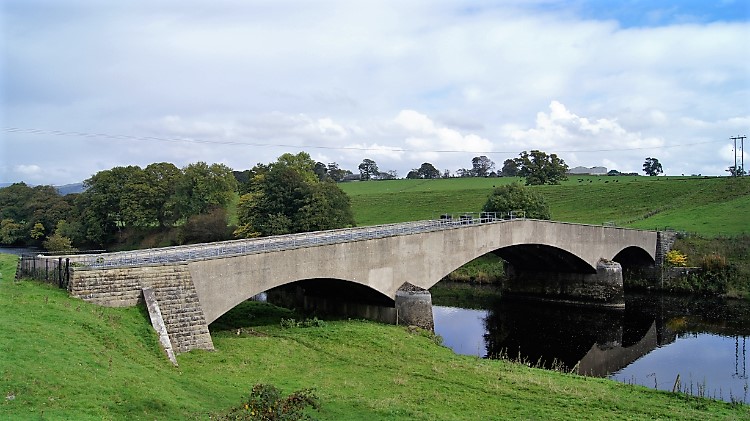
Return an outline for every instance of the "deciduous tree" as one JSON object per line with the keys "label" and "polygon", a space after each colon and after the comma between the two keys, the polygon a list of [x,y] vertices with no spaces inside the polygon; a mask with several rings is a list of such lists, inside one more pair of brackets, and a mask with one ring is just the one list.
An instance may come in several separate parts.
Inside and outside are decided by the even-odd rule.
{"label": "deciduous tree", "polygon": [[421,165],[419,169],[416,170],[419,175],[419,178],[428,179],[435,179],[440,178],[440,171],[438,170],[430,163],[425,162]]}
{"label": "deciduous tree", "polygon": [[505,177],[514,177],[518,175],[518,165],[515,160],[511,159],[506,159],[503,164],[501,171],[501,175]]}
{"label": "deciduous tree", "polygon": [[496,164],[490,159],[486,156],[482,156],[474,157],[472,160],[472,174],[477,177],[487,177],[494,168]]}
{"label": "deciduous tree", "polygon": [[560,158],[555,154],[548,155],[544,152],[537,150],[532,150],[530,153],[525,151],[519,154],[519,158],[514,159],[518,169],[518,175],[522,176],[526,178],[526,185],[558,184],[562,181],[567,179],[566,173],[568,169],[568,165]]}
{"label": "deciduous tree", "polygon": [[336,182],[341,182],[347,175],[351,175],[353,173],[349,170],[341,169],[338,163],[334,162],[328,164],[328,174],[331,179]]}
{"label": "deciduous tree", "polygon": [[360,180],[365,181],[369,180],[374,177],[378,176],[379,172],[377,164],[373,160],[369,159],[364,159],[358,167],[360,172]]}
{"label": "deciduous tree", "polygon": [[332,181],[320,181],[313,171],[314,165],[297,165],[310,157],[304,152],[294,159],[281,159],[267,166],[267,171],[255,171],[256,175],[252,178],[250,192],[241,196],[238,208],[239,227],[234,234],[239,237],[248,237],[274,235],[317,230],[340,228],[355,225],[348,196]]}
{"label": "deciduous tree", "polygon": [[643,165],[643,171],[649,176],[657,176],[663,172],[662,166],[658,159],[650,157],[647,157]]}
{"label": "deciduous tree", "polygon": [[[218,207],[225,207],[233,198],[237,189],[237,182],[231,169],[225,165],[216,163],[209,166],[204,161],[186,166],[183,170],[183,175],[179,183],[176,187],[175,198],[175,204],[178,214],[185,219],[191,216],[209,212]],[[315,174],[310,170],[311,177],[315,178]],[[309,167],[312,169],[314,163]]]}

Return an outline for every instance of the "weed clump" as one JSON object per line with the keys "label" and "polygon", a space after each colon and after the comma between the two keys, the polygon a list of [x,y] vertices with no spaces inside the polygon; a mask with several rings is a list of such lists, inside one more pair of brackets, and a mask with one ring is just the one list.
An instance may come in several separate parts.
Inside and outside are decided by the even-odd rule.
{"label": "weed clump", "polygon": [[215,419],[222,420],[247,420],[280,421],[313,420],[311,416],[305,412],[310,407],[317,410],[321,407],[319,399],[312,389],[304,389],[296,391],[285,397],[281,397],[281,393],[275,386],[267,384],[256,384],[252,389],[247,401]]}

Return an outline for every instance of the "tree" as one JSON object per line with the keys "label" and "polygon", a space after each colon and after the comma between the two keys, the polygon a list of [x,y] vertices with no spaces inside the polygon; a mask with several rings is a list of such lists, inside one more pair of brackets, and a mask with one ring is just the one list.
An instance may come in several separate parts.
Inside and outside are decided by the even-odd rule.
{"label": "tree", "polygon": [[381,180],[393,180],[398,178],[398,174],[396,170],[389,170],[385,172],[381,171],[377,177]]}
{"label": "tree", "polygon": [[78,251],[73,246],[71,238],[64,235],[68,224],[64,220],[58,221],[58,223],[54,233],[47,238],[43,243],[43,247],[48,251],[53,252],[73,252]]}
{"label": "tree", "polygon": [[468,169],[464,168],[461,168],[457,170],[456,173],[459,177],[463,178],[472,176],[472,171]]}
{"label": "tree", "polygon": [[338,163],[334,162],[328,164],[328,174],[331,179],[336,182],[342,182],[346,176],[353,173],[349,170],[341,169]]}
{"label": "tree", "polygon": [[0,244],[10,245],[14,245],[22,243],[25,238],[24,233],[23,224],[17,223],[12,219],[8,218],[0,220]]}
{"label": "tree", "polygon": [[515,160],[511,159],[504,160],[503,166],[501,170],[501,175],[505,177],[514,177],[518,175],[518,166]]}
{"label": "tree", "polygon": [[562,181],[567,179],[566,173],[568,169],[568,165],[555,154],[548,155],[543,151],[533,150],[529,153],[524,151],[514,160],[518,168],[518,175],[522,176],[526,178],[526,185],[540,185],[549,184],[551,185],[558,184]]}
{"label": "tree", "polygon": [[148,190],[150,194],[147,205],[153,209],[153,214],[157,222],[160,227],[171,226],[175,224],[179,217],[176,207],[175,198],[176,188],[184,174],[172,163],[163,162],[150,164],[144,169],[145,177],[150,186]]}
{"label": "tree", "polygon": [[360,180],[365,181],[370,180],[372,177],[376,177],[379,173],[377,165],[374,160],[368,159],[364,159],[358,167],[360,172]]}
{"label": "tree", "polygon": [[122,216],[123,194],[126,182],[137,167],[115,167],[109,170],[99,171],[83,183],[86,189],[76,204],[79,210],[84,225],[85,237],[95,244],[102,246],[112,241],[116,232],[122,225]]}
{"label": "tree", "polygon": [[649,176],[657,176],[663,172],[662,166],[658,159],[650,157],[647,157],[643,165],[643,171]]}
{"label": "tree", "polygon": [[314,172],[314,165],[299,165],[308,154],[303,152],[294,159],[287,157],[260,169],[254,168],[251,172],[256,174],[250,182],[250,191],[239,198],[238,215],[239,226],[234,235],[240,237],[249,237],[275,235],[318,230],[341,228],[354,225],[354,221],[348,196],[332,181],[320,181]]}
{"label": "tree", "polygon": [[428,179],[435,179],[440,178],[440,171],[438,170],[430,163],[425,162],[421,165],[419,169],[416,170],[419,175],[419,178]]}
{"label": "tree", "polygon": [[417,179],[421,178],[418,169],[414,169],[408,172],[406,178],[409,179]]}
{"label": "tree", "polygon": [[317,175],[319,180],[323,181],[329,178],[328,169],[328,168],[324,163],[320,162],[316,162],[314,169],[314,173]]}
{"label": "tree", "polygon": [[354,226],[354,221],[349,196],[335,184],[331,182],[324,182],[311,185],[303,205],[297,213],[297,219],[293,225],[295,232],[302,232],[328,230]]}
{"label": "tree", "polygon": [[[183,169],[183,176],[176,187],[175,196],[175,205],[178,215],[184,218],[209,212],[218,207],[226,207],[233,198],[237,189],[237,182],[230,168],[222,164],[215,164],[209,165],[204,162],[199,162],[194,164],[190,164]],[[310,166],[310,176],[315,179],[317,178],[312,171],[314,161]]]}
{"label": "tree", "polygon": [[494,168],[496,164],[490,159],[486,156],[480,156],[472,158],[472,174],[477,177],[487,177]]}
{"label": "tree", "polygon": [[530,188],[522,186],[520,183],[515,182],[510,184],[494,188],[483,208],[483,212],[496,212],[499,216],[513,212],[523,211],[527,218],[550,220],[550,214],[549,207],[542,196],[538,193]]}

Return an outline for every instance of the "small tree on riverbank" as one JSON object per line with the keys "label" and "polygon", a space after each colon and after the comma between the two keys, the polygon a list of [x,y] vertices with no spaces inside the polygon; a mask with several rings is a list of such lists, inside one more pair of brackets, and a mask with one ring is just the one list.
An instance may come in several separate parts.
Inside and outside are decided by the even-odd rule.
{"label": "small tree on riverbank", "polygon": [[516,212],[523,211],[527,218],[547,220],[551,219],[549,208],[544,199],[539,193],[518,183],[515,182],[511,184],[496,187],[488,198],[483,208],[483,212],[495,212],[499,214],[506,214],[510,212]]}

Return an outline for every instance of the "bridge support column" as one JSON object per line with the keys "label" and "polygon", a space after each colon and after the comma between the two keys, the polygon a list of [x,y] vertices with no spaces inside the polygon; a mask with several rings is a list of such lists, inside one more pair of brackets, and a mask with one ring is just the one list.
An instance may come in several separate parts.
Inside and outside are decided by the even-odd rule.
{"label": "bridge support column", "polygon": [[596,273],[566,273],[520,270],[516,270],[511,266],[507,267],[508,279],[504,286],[504,294],[508,295],[566,302],[575,304],[619,308],[625,308],[622,269],[619,263],[602,259],[597,264]]}
{"label": "bridge support column", "polygon": [[434,331],[434,321],[433,317],[431,295],[429,291],[423,289],[405,282],[395,294],[396,324],[411,325],[416,326],[427,330]]}

